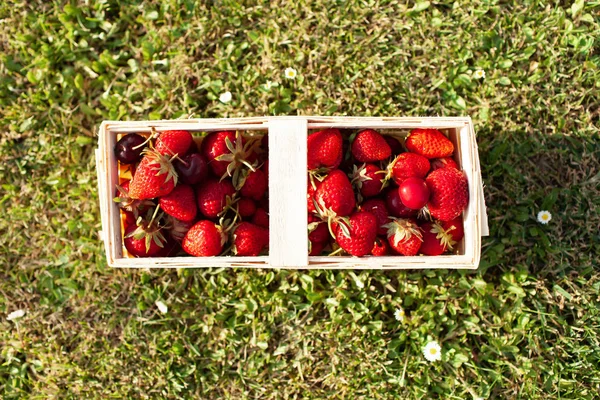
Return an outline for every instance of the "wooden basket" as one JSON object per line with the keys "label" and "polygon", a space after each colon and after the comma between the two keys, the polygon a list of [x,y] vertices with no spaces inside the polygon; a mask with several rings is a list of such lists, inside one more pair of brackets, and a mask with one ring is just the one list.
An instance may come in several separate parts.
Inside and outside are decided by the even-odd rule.
{"label": "wooden basket", "polygon": [[[467,117],[428,117],[422,118],[382,117],[253,117],[249,118],[169,120],[130,122],[104,121],[99,129],[99,146],[96,152],[102,229],[100,236],[105,244],[107,262],[111,267],[176,268],[187,268],[216,266],[269,268],[374,269],[399,269],[450,268],[477,269],[481,252],[481,237],[489,235],[476,138],[471,119]],[[464,213],[464,238],[458,247],[459,255],[405,257],[401,256],[369,257],[308,256],[306,199],[307,195],[307,136],[310,131],[332,127],[347,129],[374,128],[383,133],[397,131],[407,132],[415,128],[436,128],[445,132],[455,145],[455,159],[468,178],[470,202]],[[129,258],[124,250],[119,208],[113,201],[115,186],[118,182],[118,164],[113,151],[119,133],[150,133],[152,127],[158,131],[180,129],[205,132],[223,130],[265,131],[269,133],[269,156],[270,240],[268,256],[248,257],[211,257]]]}

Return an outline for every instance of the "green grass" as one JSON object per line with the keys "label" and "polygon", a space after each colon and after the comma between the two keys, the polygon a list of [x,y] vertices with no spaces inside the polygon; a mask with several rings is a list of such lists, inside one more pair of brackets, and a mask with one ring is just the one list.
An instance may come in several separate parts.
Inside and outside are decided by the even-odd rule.
{"label": "green grass", "polygon": [[[600,391],[600,121],[600,1],[453,2],[337,1],[256,2],[171,0],[161,1],[5,1],[0,4],[0,349],[0,397],[5,399],[208,398],[403,398],[594,399]],[[100,228],[93,152],[98,124],[105,119],[129,119],[297,114],[402,116],[469,115],[475,119],[492,234],[484,242],[482,265],[477,272],[439,271],[388,272],[228,270],[213,269],[170,271],[116,270],[108,269],[97,233]],[[420,350],[430,339],[442,343],[443,361],[431,364],[424,359]],[[544,208],[554,215],[547,227],[537,223],[534,215]],[[284,80],[282,71],[290,65],[299,71],[296,81]],[[7,322],[5,315],[19,308],[27,311],[22,319]],[[218,101],[218,95],[229,89],[234,100],[225,106]],[[402,324],[392,316],[399,305],[408,313]],[[159,298],[169,306],[168,314],[159,314],[154,303]],[[473,70],[484,69],[485,80],[473,79]],[[267,91],[266,81],[280,83]]]}

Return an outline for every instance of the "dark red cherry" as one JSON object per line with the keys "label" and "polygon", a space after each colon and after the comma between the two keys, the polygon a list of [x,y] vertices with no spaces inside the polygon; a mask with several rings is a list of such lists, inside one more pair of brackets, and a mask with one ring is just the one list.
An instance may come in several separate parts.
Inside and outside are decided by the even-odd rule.
{"label": "dark red cherry", "polygon": [[405,218],[414,216],[417,214],[417,210],[414,210],[407,207],[401,201],[398,189],[393,186],[388,192],[386,196],[386,205],[388,209],[390,215],[397,217]]}
{"label": "dark red cherry", "polygon": [[137,162],[142,158],[141,154],[145,146],[141,145],[147,140],[140,135],[133,133],[125,136],[120,139],[115,146],[114,150],[117,160],[124,164],[133,164]]}
{"label": "dark red cherry", "polygon": [[208,174],[208,164],[205,156],[199,153],[193,153],[185,156],[180,160],[175,159],[174,164],[179,180],[186,184],[193,185],[202,181],[205,180]]}

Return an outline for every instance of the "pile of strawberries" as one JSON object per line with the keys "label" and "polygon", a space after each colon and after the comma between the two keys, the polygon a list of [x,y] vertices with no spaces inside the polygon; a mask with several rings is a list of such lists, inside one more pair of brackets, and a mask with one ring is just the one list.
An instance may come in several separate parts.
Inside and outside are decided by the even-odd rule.
{"label": "pile of strawberries", "polygon": [[132,180],[121,180],[115,200],[120,205],[123,224],[124,245],[130,254],[137,257],[170,257],[179,255],[208,256],[224,255],[255,256],[265,252],[269,243],[268,220],[268,149],[266,145],[266,136],[243,136],[238,132],[228,131],[210,132],[198,146],[190,132],[182,130],[154,132],[148,137],[132,134],[125,135],[117,143],[114,150],[121,170],[127,165]]}
{"label": "pile of strawberries", "polygon": [[457,243],[464,237],[462,213],[468,204],[468,181],[453,159],[454,145],[443,133],[435,129],[413,129],[404,140],[395,136],[383,135],[372,129],[363,130],[353,135],[344,135],[337,129],[327,129],[308,135],[308,234],[310,255],[336,255],[346,253],[354,256],[413,255],[439,255],[456,250]]}

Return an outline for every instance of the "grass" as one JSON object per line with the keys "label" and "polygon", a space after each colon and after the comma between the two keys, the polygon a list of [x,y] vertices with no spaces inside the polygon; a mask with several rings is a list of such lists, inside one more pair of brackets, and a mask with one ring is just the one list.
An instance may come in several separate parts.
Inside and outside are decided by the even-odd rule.
{"label": "grass", "polygon": [[[165,1],[7,1],[0,3],[0,213],[0,397],[5,399],[208,398],[293,398],[594,399],[600,391],[600,137],[600,26],[598,1],[456,2],[337,1],[257,2],[169,0]],[[325,115],[471,115],[476,123],[491,231],[484,241],[482,265],[477,272],[441,271],[289,271],[204,269],[172,271],[114,270],[107,267],[100,241],[94,155],[96,129],[102,120],[297,114]],[[428,364],[420,350],[429,340],[441,342],[443,361]],[[554,215],[547,227],[537,223],[534,215],[544,208]],[[290,65],[299,71],[295,81],[284,80],[282,71]],[[23,318],[8,322],[5,315],[20,308],[27,311]],[[223,91],[232,91],[233,101],[224,105],[217,100]],[[392,315],[400,305],[408,314],[401,324]],[[165,315],[157,312],[155,301],[162,300],[170,308]],[[486,79],[474,79],[476,69],[484,69]],[[267,90],[267,80],[279,84]]]}

